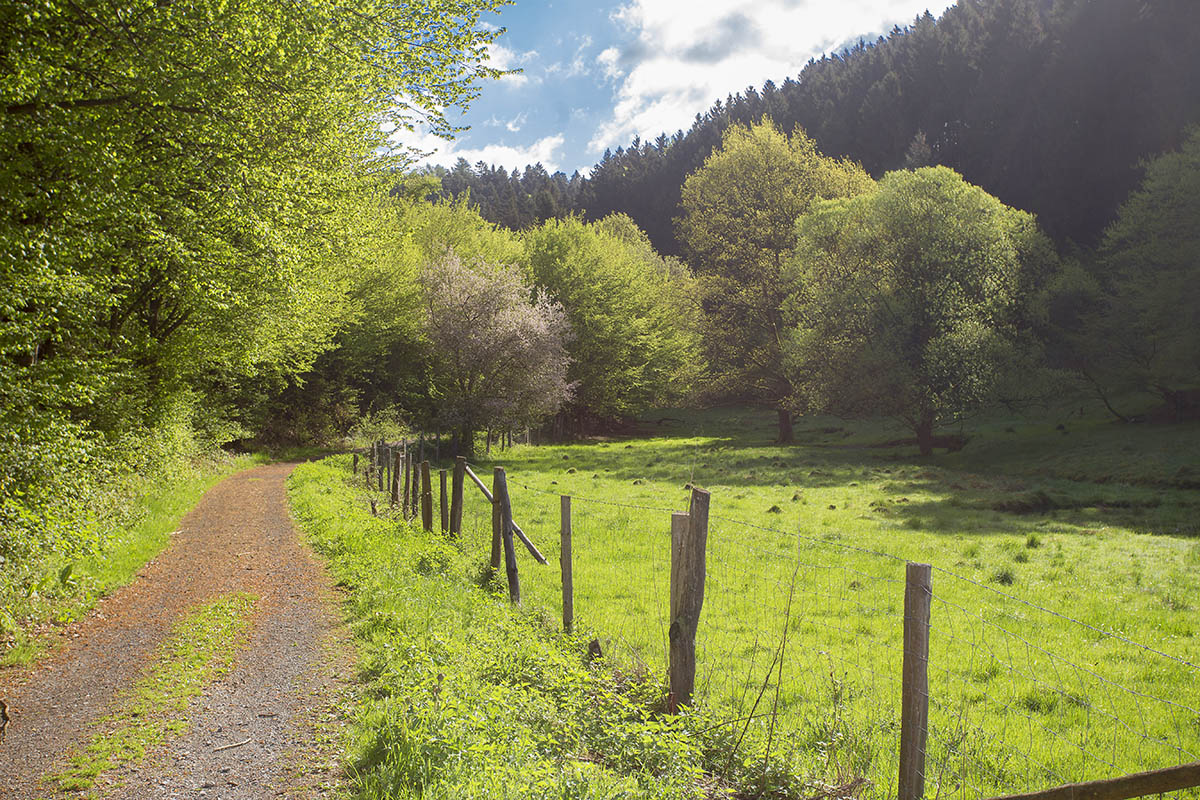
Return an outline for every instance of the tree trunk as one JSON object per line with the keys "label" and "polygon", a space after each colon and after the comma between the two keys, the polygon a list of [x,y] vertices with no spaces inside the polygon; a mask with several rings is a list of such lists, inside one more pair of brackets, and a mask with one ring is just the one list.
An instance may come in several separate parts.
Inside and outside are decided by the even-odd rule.
{"label": "tree trunk", "polygon": [[795,442],[794,435],[792,414],[789,409],[781,408],[777,410],[778,418],[778,443],[783,444],[789,444]]}
{"label": "tree trunk", "polygon": [[934,417],[932,412],[926,411],[921,414],[917,424],[915,430],[919,451],[922,456],[928,456],[932,454],[934,445],[933,428]]}
{"label": "tree trunk", "polygon": [[474,445],[475,431],[465,426],[457,432],[457,442],[455,452],[456,456],[461,455],[469,459],[474,458]]}

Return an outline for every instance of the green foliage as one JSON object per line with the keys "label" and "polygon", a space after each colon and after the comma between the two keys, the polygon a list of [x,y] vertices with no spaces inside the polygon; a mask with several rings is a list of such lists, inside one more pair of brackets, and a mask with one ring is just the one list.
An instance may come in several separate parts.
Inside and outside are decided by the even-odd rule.
{"label": "green foliage", "polygon": [[[140,568],[165,547],[179,520],[218,479],[252,463],[250,457],[233,458],[197,440],[180,408],[172,421],[138,437],[132,434],[92,459],[67,461],[59,482],[45,487],[33,497],[10,498],[6,509],[20,508],[27,517],[9,517],[0,538],[5,550],[0,568],[0,663],[25,662],[35,657],[44,643],[33,633],[46,623],[63,625],[81,617],[102,597],[132,579]],[[39,517],[29,519],[30,511],[40,511]]]}
{"label": "green foliage", "polygon": [[1034,389],[1041,350],[1028,325],[1038,312],[1033,301],[1056,264],[1055,252],[1030,215],[1011,209],[945,167],[888,173],[873,193],[819,205],[796,223],[798,242],[788,273],[790,326],[786,346],[790,371],[798,395],[811,411],[849,416],[891,415],[902,419],[916,434],[923,453],[930,452],[934,426],[997,399],[1015,400]]}
{"label": "green foliage", "polygon": [[699,310],[695,301],[693,280],[683,264],[657,256],[645,235],[624,216],[589,225],[578,218],[549,221],[523,235],[524,259],[538,289],[564,306],[574,335],[568,349],[572,361],[567,378],[576,384],[573,413],[609,417],[636,413],[655,404],[682,397],[689,391],[701,370],[697,333]]}
{"label": "green foliage", "polygon": [[1200,233],[1195,222],[1200,216],[1200,129],[1194,129],[1178,151],[1167,153],[1146,164],[1144,183],[1122,206],[1115,222],[1106,231],[1100,254],[1098,302],[1084,330],[1085,368],[1090,367],[1097,381],[1116,391],[1136,390],[1153,393],[1166,402],[1172,419],[1200,416],[1200,397],[1188,397],[1200,390],[1200,296]]}
{"label": "green foliage", "polygon": [[473,97],[478,81],[498,74],[486,65],[486,45],[499,34],[478,27],[479,15],[503,5],[499,0],[394,4],[365,0],[347,6],[322,2],[286,7],[256,0],[232,5],[215,0],[181,4],[138,0],[117,10],[99,3],[17,0],[0,11],[0,309],[0,482],[5,556],[55,546],[61,530],[75,530],[88,489],[64,480],[69,464],[102,476],[127,445],[163,426],[173,430],[178,403],[195,405],[197,429],[227,441],[247,434],[237,423],[260,424],[262,399],[309,366],[356,309],[351,280],[363,264],[380,260],[378,172],[406,161],[380,155],[387,142],[380,123],[401,126],[422,120],[447,133],[446,110]]}
{"label": "green foliage", "polygon": [[785,408],[793,389],[783,366],[782,350],[783,322],[781,315],[785,295],[782,268],[796,241],[795,221],[818,200],[856,195],[872,187],[872,181],[857,164],[821,156],[812,140],[799,128],[789,138],[766,119],[750,127],[734,126],[726,131],[722,144],[684,184],[679,231],[691,262],[701,276],[706,314],[706,349],[723,393]]}

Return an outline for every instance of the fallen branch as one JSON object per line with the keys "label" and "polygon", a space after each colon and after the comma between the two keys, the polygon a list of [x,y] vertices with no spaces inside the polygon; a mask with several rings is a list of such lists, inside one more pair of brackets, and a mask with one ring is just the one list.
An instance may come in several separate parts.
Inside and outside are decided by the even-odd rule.
{"label": "fallen branch", "polygon": [[252,741],[252,738],[247,738],[246,740],[214,748],[212,752],[218,752],[239,747],[248,744]]}

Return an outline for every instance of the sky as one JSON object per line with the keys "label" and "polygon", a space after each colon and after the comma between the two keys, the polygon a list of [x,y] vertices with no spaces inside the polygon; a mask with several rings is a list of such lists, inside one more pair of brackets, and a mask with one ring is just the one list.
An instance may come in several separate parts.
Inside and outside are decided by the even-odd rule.
{"label": "sky", "polygon": [[482,93],[465,113],[449,112],[452,124],[470,127],[448,142],[421,130],[396,132],[394,141],[432,153],[419,163],[451,166],[461,157],[473,164],[481,160],[510,170],[539,162],[550,171],[587,173],[607,149],[628,145],[636,135],[645,141],[689,127],[697,113],[704,113],[717,100],[750,87],[797,76],[808,60],[908,24],[927,10],[937,16],[954,3],[949,0],[633,0],[627,2],[596,0],[517,1],[499,14],[486,16],[483,24],[506,28],[490,49],[491,66],[519,72],[482,85]]}

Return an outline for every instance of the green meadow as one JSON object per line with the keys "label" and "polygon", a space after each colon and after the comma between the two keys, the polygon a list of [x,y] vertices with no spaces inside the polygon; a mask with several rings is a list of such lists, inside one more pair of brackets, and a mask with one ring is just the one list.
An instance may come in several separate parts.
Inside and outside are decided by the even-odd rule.
{"label": "green meadow", "polygon": [[[965,450],[921,459],[911,447],[877,445],[905,436],[886,425],[808,418],[798,421],[796,445],[774,445],[774,416],[750,410],[694,411],[666,411],[642,424],[643,436],[573,445],[498,449],[474,466],[485,482],[493,465],[506,467],[516,521],[551,561],[540,567],[517,543],[524,606],[551,621],[560,615],[559,494],[573,496],[575,622],[627,669],[661,681],[665,668],[671,510],[686,510],[692,485],[712,492],[705,598],[698,639],[697,682],[702,701],[726,720],[735,737],[748,728],[771,742],[766,750],[870,797],[895,794],[906,560],[933,564],[930,663],[930,725],[926,791],[929,797],[987,796],[1105,777],[1195,760],[1200,752],[1198,605],[1200,601],[1200,426],[1124,425],[1073,416],[1041,422],[1004,419],[972,425]],[[485,560],[490,542],[490,506],[468,482],[462,547]]]}

